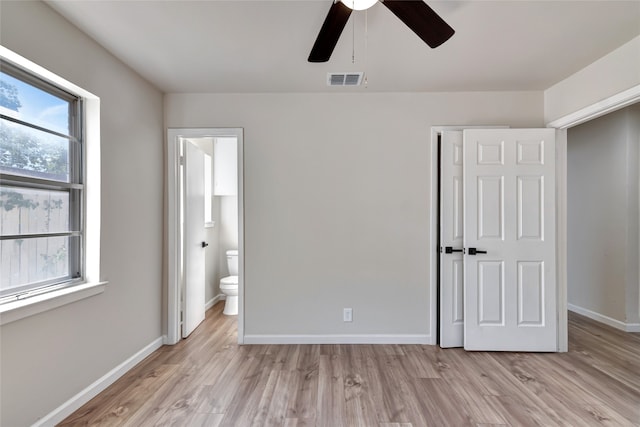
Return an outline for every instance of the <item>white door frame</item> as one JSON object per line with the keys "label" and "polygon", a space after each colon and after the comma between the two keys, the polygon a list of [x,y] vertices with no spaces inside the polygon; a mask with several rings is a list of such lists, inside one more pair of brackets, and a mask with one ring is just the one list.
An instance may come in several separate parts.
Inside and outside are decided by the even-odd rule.
{"label": "white door frame", "polygon": [[[557,270],[558,352],[568,352],[567,280],[567,133],[566,129],[623,108],[640,101],[640,84],[631,88],[588,106],[551,122],[546,124],[547,128],[556,128],[556,155],[557,239],[556,264]],[[436,248],[437,242],[438,213],[433,207],[437,206],[438,188],[438,134],[443,131],[464,129],[464,126],[432,126],[431,132],[430,152],[431,156],[430,187],[430,237],[429,241],[430,255],[429,263],[430,273],[429,281],[430,309],[430,330],[431,344],[436,344],[437,328],[438,324],[436,295],[437,289],[437,264],[438,260]]]}
{"label": "white door frame", "polygon": [[181,229],[178,222],[180,218],[179,191],[179,173],[180,167],[179,138],[228,137],[237,137],[238,163],[238,249],[239,258],[237,335],[239,344],[243,344],[244,339],[244,201],[243,168],[244,164],[243,153],[243,128],[168,128],[167,133],[167,171],[166,175],[167,201],[166,223],[167,237],[167,285],[166,328],[167,334],[164,340],[164,344],[174,345],[181,340],[180,322],[180,253]]}

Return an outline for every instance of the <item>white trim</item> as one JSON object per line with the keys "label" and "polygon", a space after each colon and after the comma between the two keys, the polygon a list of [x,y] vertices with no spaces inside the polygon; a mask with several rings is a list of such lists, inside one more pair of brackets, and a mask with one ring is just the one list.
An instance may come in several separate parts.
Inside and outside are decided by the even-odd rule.
{"label": "white trim", "polygon": [[99,98],[88,91],[59,76],[39,65],[29,60],[5,47],[0,45],[0,56],[2,59],[24,68],[55,85],[62,87],[66,90],[84,98],[91,98],[99,100]]}
{"label": "white trim", "polygon": [[439,202],[438,199],[439,175],[438,166],[438,134],[444,130],[448,130],[448,127],[431,127],[431,134],[430,152],[431,156],[430,168],[429,233],[429,269],[430,273],[429,282],[430,318],[429,334],[433,341],[428,344],[436,345],[439,320],[437,315],[439,302],[437,299],[438,269],[438,249],[437,245],[438,227],[438,221],[439,213],[437,207]]}
{"label": "white trim", "polygon": [[99,283],[87,283],[69,287],[50,292],[24,299],[2,304],[0,307],[0,326],[37,314],[57,308],[70,303],[103,293],[107,282],[101,282]]}
{"label": "white trim", "polygon": [[574,305],[575,304],[567,304],[568,310],[579,314],[601,323],[605,324],[619,330],[626,332],[640,332],[640,323],[626,323],[599,313],[595,312],[591,310]]}
{"label": "white trim", "polygon": [[177,343],[174,343],[170,342],[167,335],[163,335],[162,338],[162,345],[174,345]]}
{"label": "white trim", "polygon": [[245,256],[244,248],[245,246],[244,227],[244,220],[245,216],[244,211],[244,132],[242,128],[235,129],[237,138],[237,170],[238,178],[237,182],[238,188],[237,196],[238,210],[238,250],[239,256],[238,260],[239,264],[238,293],[238,303],[237,332],[238,344],[244,344],[244,321],[245,317],[244,312]]}
{"label": "white trim", "polygon": [[178,225],[180,216],[178,199],[179,195],[179,148],[180,138],[194,138],[231,136],[237,138],[238,162],[238,245],[239,262],[238,295],[239,306],[237,327],[238,343],[242,345],[244,337],[244,203],[243,156],[244,148],[242,128],[168,128],[167,133],[167,171],[166,182],[168,199],[166,220],[167,234],[167,257],[168,263],[167,298],[167,337],[165,343],[171,345],[175,344],[181,340],[180,321],[180,255],[179,246],[181,229]]}
{"label": "white trim", "polygon": [[221,301],[226,300],[226,295],[222,294],[218,294],[213,298],[208,301],[205,305],[205,311],[206,311],[213,307],[217,302]]}
{"label": "white trim", "polygon": [[556,164],[557,188],[557,260],[558,282],[558,352],[568,352],[568,332],[567,311],[568,307],[567,292],[568,282],[567,249],[568,239],[567,228],[567,142],[566,129],[596,118],[640,101],[640,84],[629,89],[609,97],[551,122],[546,126],[558,129],[559,143],[556,147],[562,150],[558,152]]}
{"label": "white trim", "polygon": [[62,421],[90,400],[108,387],[152,353],[162,346],[163,342],[163,337],[159,337],[117,366],[100,378],[57,408],[36,422],[32,427],[37,427],[54,426]]}
{"label": "white trim", "polygon": [[244,344],[417,344],[421,345],[433,343],[430,335],[416,334],[383,335],[377,334],[363,335],[245,335]]}
{"label": "white trim", "polygon": [[557,344],[558,352],[568,352],[568,328],[567,305],[567,291],[568,287],[567,276],[567,249],[568,245],[567,204],[567,133],[566,129],[558,129],[556,132],[556,272],[557,294],[557,325],[558,329],[557,338]]}
{"label": "white trim", "polygon": [[575,126],[625,107],[640,101],[640,84],[631,88],[572,113],[548,123],[547,127],[560,129],[564,129]]}
{"label": "white trim", "polygon": [[178,243],[180,240],[180,230],[178,226],[178,222],[180,217],[180,208],[177,201],[179,196],[179,145],[176,140],[178,135],[169,128],[167,139],[167,174],[166,181],[168,201],[167,208],[167,251],[168,269],[167,310],[167,336],[165,344],[175,344],[181,339],[180,328],[180,273],[179,269],[180,263],[180,255]]}
{"label": "white trim", "polygon": [[2,325],[102,293],[107,282],[102,280],[100,276],[101,197],[100,98],[80,87],[0,45],[0,59],[13,64],[81,98],[83,102],[84,128],[84,184],[84,216],[85,220],[82,247],[84,267],[84,283],[22,300],[4,304],[0,309],[0,325]]}

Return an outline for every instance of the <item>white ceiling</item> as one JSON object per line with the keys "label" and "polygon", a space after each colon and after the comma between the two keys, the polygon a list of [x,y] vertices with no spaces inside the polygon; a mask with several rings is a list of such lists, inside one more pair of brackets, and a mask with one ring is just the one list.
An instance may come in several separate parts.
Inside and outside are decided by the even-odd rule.
{"label": "white ceiling", "polygon": [[[376,4],[367,12],[354,12],[329,62],[322,64],[307,63],[307,57],[330,6],[332,0],[246,1],[80,1],[52,0],[48,4],[164,92],[298,92],[544,90],[640,34],[640,1],[427,1],[457,32],[452,38],[437,49],[431,49],[381,4]],[[368,77],[368,87],[348,88],[326,87],[326,73],[364,70]],[[365,14],[368,22],[367,45],[365,49]],[[355,65],[351,60],[355,49]]]}

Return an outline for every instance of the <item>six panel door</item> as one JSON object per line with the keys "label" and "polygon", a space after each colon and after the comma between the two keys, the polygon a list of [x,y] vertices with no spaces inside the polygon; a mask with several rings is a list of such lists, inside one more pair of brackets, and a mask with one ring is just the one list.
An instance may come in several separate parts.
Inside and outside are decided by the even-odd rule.
{"label": "six panel door", "polygon": [[463,147],[464,155],[464,215],[464,346],[466,350],[537,351],[557,351],[555,235],[555,129],[485,129],[480,130],[465,130]]}

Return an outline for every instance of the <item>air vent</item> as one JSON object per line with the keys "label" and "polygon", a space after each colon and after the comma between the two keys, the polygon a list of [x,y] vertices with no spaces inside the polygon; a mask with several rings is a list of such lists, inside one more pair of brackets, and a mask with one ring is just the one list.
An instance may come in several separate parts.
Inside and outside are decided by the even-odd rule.
{"label": "air vent", "polygon": [[356,72],[354,73],[327,73],[327,86],[360,86],[363,78],[363,72]]}

